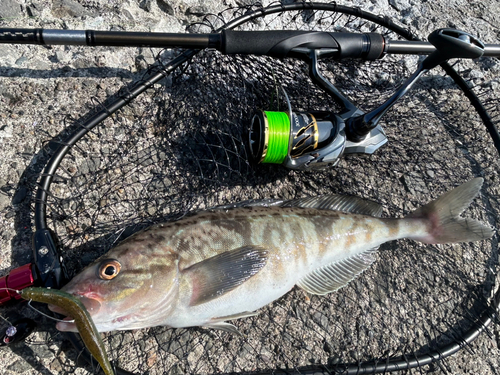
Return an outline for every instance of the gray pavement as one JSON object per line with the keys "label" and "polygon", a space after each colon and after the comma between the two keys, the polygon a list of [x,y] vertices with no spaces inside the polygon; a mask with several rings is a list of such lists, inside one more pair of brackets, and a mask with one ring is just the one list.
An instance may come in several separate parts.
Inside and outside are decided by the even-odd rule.
{"label": "gray pavement", "polygon": [[[33,188],[47,155],[42,149],[71,122],[126,84],[138,79],[153,60],[155,51],[145,48],[91,48],[58,46],[50,47],[15,45],[0,45],[0,201],[0,275],[31,260],[31,239],[33,212]],[[143,31],[185,32],[188,25],[201,20],[206,13],[216,14],[231,6],[243,6],[252,2],[243,0],[206,1],[198,0],[101,0],[0,0],[0,27],[89,29]],[[411,29],[415,34],[424,37],[438,27],[455,27],[478,35],[485,43],[500,43],[500,3],[495,0],[477,1],[458,0],[442,1],[374,0],[368,1],[338,1],[391,18],[396,22]],[[41,331],[30,337],[28,344],[0,350],[0,374],[55,374],[67,372],[86,374],[89,370],[73,366],[77,355],[61,337],[55,334],[48,321],[44,321]],[[499,329],[493,326],[490,335],[482,335],[472,346],[472,350],[463,350],[448,360],[444,366],[424,367],[421,372],[463,374],[499,374]],[[478,86],[488,87],[493,95],[500,97],[500,64],[498,60],[486,63],[464,63],[464,69]],[[272,357],[272,345],[249,340],[240,353],[247,360],[239,367],[249,371],[252,350],[262,344],[260,362]],[[284,182],[262,188],[260,193],[269,197],[276,197],[284,191],[295,197],[294,179],[292,175],[285,178]],[[221,196],[252,198],[251,188],[241,186],[241,190],[213,192],[215,204]],[[173,353],[184,345],[187,338],[164,331],[165,340],[177,340],[178,344],[169,348]],[[178,367],[171,365],[172,358],[162,358],[173,374],[196,370],[196,366]],[[491,166],[493,177],[488,181],[498,198],[498,170]],[[197,371],[208,372],[238,369],[221,363],[209,369],[202,367]],[[0,316],[9,319],[15,312],[15,307],[0,308]],[[411,175],[397,182],[412,191]],[[147,339],[144,348],[153,364],[156,357],[152,352]],[[315,192],[314,186],[301,185],[302,192]],[[185,354],[195,358],[201,355],[196,348]],[[39,319],[37,314],[25,308],[23,314]],[[407,202],[402,199],[395,205],[408,210]],[[292,332],[301,333],[291,322],[287,327]],[[335,357],[326,349],[316,357],[326,356]],[[490,166],[496,163],[494,151],[488,155],[492,158]],[[345,188],[347,193],[358,193],[355,188]],[[307,354],[316,355],[315,348],[308,348]],[[280,317],[269,314],[268,319],[278,321]],[[197,332],[189,340],[198,340],[200,336]],[[93,255],[87,255],[83,262],[90,262]],[[254,321],[249,329],[255,328],[261,324]],[[87,172],[92,173],[92,165],[87,164]],[[368,188],[362,192],[370,196]],[[218,334],[209,341],[217,341]],[[322,348],[330,345],[322,342]],[[437,101],[443,99],[436,94]],[[156,369],[151,373],[162,373]],[[396,111],[404,112],[405,107]]]}

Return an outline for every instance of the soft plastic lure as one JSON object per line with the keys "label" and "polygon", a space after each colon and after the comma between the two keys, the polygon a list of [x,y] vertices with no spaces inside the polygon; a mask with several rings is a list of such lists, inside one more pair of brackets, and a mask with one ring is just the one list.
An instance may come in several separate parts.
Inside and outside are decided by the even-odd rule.
{"label": "soft plastic lure", "polygon": [[84,305],[79,299],[72,295],[59,290],[36,287],[31,287],[21,290],[20,294],[23,299],[55,305],[63,309],[67,315],[73,318],[80,335],[87,348],[101,366],[106,375],[114,375],[114,372],[107,356],[101,336],[97,330],[93,321]]}

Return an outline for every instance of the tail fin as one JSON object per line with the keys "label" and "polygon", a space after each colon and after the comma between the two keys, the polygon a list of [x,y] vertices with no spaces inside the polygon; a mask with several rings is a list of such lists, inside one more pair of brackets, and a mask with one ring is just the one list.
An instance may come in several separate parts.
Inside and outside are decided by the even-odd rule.
{"label": "tail fin", "polygon": [[459,216],[471,203],[474,198],[479,192],[483,182],[483,178],[476,178],[446,193],[437,199],[411,213],[407,218],[421,218],[429,221],[429,232],[427,236],[414,239],[422,242],[435,244],[442,243],[471,242],[490,238],[494,232],[492,228],[479,221],[472,219],[466,219]]}

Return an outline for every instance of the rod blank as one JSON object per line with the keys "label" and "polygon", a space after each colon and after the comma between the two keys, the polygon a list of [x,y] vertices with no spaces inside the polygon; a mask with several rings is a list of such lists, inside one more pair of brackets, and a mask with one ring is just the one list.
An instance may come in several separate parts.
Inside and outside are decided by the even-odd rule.
{"label": "rod blank", "polygon": [[12,29],[2,28],[0,31],[0,43],[17,44],[60,45],[114,46],[131,47],[147,46],[151,47],[170,48],[178,47],[199,49],[210,48],[220,48],[221,34],[194,34],[172,33],[134,32],[112,31],[80,30],[33,29]]}
{"label": "rod blank", "polygon": [[[386,54],[415,54],[428,55],[435,51],[435,47],[428,42],[418,41],[400,41],[386,40]],[[494,57],[500,57],[500,44],[485,44],[485,47],[483,56]]]}
{"label": "rod blank", "polygon": [[42,44],[47,45],[68,45],[66,44],[75,45],[87,45],[86,31],[81,30],[42,30]]}

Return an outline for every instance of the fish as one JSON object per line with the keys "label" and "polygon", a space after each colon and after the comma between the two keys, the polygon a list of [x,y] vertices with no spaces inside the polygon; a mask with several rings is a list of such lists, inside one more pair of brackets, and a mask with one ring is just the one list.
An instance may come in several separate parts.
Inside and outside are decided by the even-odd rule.
{"label": "fish", "polygon": [[[199,212],[175,221],[156,224],[127,238],[74,277],[62,290],[80,298],[88,310],[99,332],[140,329],[154,326],[215,328],[238,334],[238,330],[228,321],[258,314],[258,310],[284,295],[296,286],[311,294],[323,295],[337,291],[359,276],[376,261],[378,248],[382,243],[404,238],[431,244],[480,241],[491,237],[495,233],[493,228],[477,220],[460,216],[480,191],[484,179],[475,178],[402,218],[382,218],[382,205],[356,197],[337,195],[327,195],[289,200],[248,201]],[[58,322],[56,328],[62,331],[75,331],[74,322]],[[60,308],[52,307],[53,311],[64,313]]]}
{"label": "fish", "polygon": [[114,375],[115,373],[105,350],[104,344],[86,308],[79,298],[67,293],[56,289],[51,289],[39,287],[29,287],[23,289],[19,292],[22,298],[27,300],[50,304],[64,309],[74,320],[75,326],[88,350],[99,363],[105,375]]}

